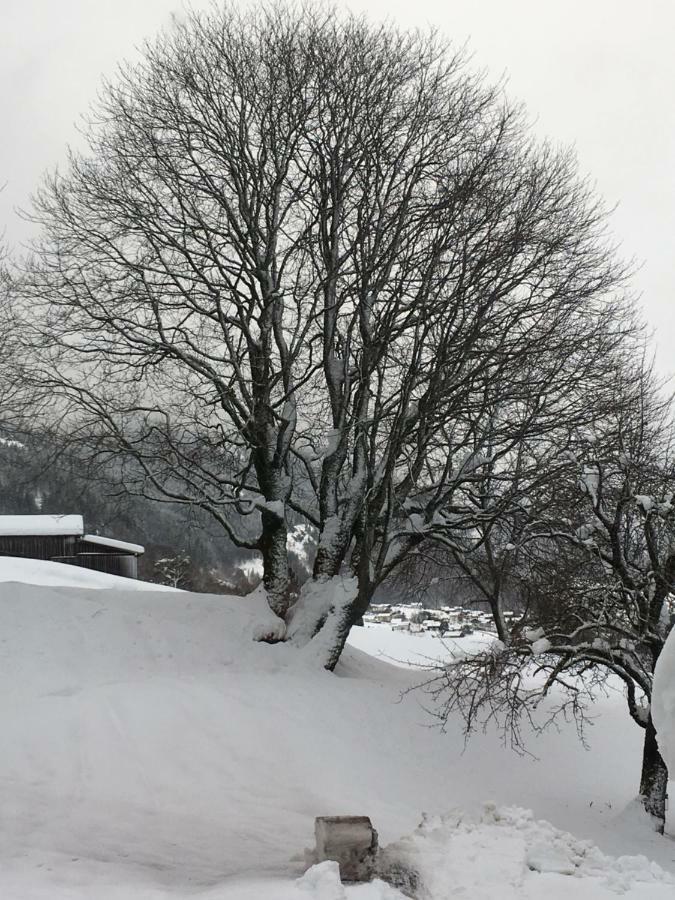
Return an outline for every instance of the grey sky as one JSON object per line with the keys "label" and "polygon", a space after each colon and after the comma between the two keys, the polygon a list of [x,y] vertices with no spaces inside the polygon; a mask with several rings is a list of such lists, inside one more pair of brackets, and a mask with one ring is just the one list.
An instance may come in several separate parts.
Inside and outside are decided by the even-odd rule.
{"label": "grey sky", "polygon": [[[656,332],[659,368],[664,372],[675,372],[675,304],[672,293],[675,282],[675,258],[672,245],[675,232],[675,108],[675,56],[672,49],[675,20],[674,0],[461,0],[392,0],[351,0],[351,9],[368,11],[375,18],[391,17],[406,25],[434,23],[457,43],[468,41],[477,66],[486,68],[494,79],[507,75],[511,97],[525,101],[539,133],[563,144],[575,144],[583,171],[591,175],[608,204],[619,204],[611,225],[626,257],[635,257],[642,265],[634,280],[648,322]],[[168,22],[172,10],[181,8],[181,0],[0,0],[0,184],[7,183],[0,197],[0,226],[11,246],[27,238],[30,229],[16,217],[15,207],[25,206],[42,172],[62,160],[66,143],[77,143],[76,121],[95,97],[102,74],[113,75],[117,61],[134,56],[134,48]],[[194,0],[195,8],[210,5]]]}

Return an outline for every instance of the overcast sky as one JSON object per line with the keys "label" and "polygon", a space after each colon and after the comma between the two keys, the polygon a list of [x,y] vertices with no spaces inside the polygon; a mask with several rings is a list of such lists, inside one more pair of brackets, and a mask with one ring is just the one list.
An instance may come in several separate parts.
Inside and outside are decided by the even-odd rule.
{"label": "overcast sky", "polygon": [[[624,255],[642,264],[634,282],[648,323],[656,333],[660,371],[675,372],[675,247],[675,56],[672,45],[675,32],[675,0],[392,0],[351,0],[351,9],[368,10],[373,18],[391,17],[405,25],[433,23],[460,45],[467,41],[477,66],[487,69],[494,80],[506,75],[510,97],[525,101],[539,133],[562,144],[575,144],[583,172],[590,174],[607,203],[618,206],[611,223]],[[0,226],[11,246],[28,238],[30,228],[17,217],[16,208],[25,206],[42,173],[62,161],[66,144],[77,143],[76,121],[94,99],[102,76],[113,74],[117,61],[134,56],[136,47],[168,23],[171,12],[182,8],[181,0],[0,0],[0,184],[7,183],[0,197]],[[191,5],[201,8],[210,4],[196,0]]]}

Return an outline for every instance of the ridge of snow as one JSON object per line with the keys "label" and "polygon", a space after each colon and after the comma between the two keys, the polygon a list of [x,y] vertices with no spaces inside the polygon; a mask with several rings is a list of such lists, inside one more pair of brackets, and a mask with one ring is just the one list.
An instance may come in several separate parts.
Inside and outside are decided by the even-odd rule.
{"label": "ridge of snow", "polygon": [[[412,835],[384,849],[385,857],[417,875],[419,896],[442,900],[460,896],[480,900],[512,900],[545,896],[549,898],[568,898],[572,892],[597,900],[614,897],[618,894],[639,897],[666,897],[672,894],[675,877],[642,855],[613,858],[603,853],[589,841],[584,841],[556,828],[548,822],[535,819],[531,811],[516,807],[500,807],[488,803],[481,814],[471,815],[459,810],[437,817],[425,818]],[[590,883],[591,891],[586,892],[583,882]]]}
{"label": "ridge of snow", "polygon": [[168,586],[105,573],[74,565],[44,560],[37,560],[25,558],[0,556],[0,582],[13,582],[46,587],[67,587],[87,589],[112,589],[128,591],[164,592],[168,591],[183,593],[178,589]]}

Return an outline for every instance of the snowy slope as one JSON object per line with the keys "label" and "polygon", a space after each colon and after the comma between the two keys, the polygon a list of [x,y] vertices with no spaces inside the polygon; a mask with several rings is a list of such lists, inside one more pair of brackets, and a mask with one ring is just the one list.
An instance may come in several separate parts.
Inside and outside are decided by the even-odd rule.
{"label": "snowy slope", "polygon": [[406,631],[394,631],[388,625],[369,625],[352,629],[349,639],[350,645],[382,660],[396,665],[410,667],[423,667],[432,665],[440,659],[450,658],[459,653],[467,653],[474,649],[483,648],[494,640],[496,636],[481,632],[462,638],[442,638],[436,634],[428,632],[411,633]]}
{"label": "snowy slope", "polygon": [[[584,752],[571,728],[533,743],[541,762],[503,750],[493,735],[479,735],[464,754],[462,737],[454,727],[445,735],[432,728],[417,693],[402,695],[420,673],[391,665],[349,648],[336,676],[314,669],[288,646],[257,645],[250,638],[259,616],[247,599],[172,592],[102,590],[0,583],[0,668],[2,672],[0,759],[0,897],[7,900],[146,900],[195,897],[201,900],[355,900],[393,900],[401,895],[381,883],[343,890],[330,866],[304,873],[303,849],[313,844],[313,818],[319,814],[370,814],[384,845],[413,833],[425,810],[433,818],[461,808],[461,825],[446,818],[415,833],[405,846],[433,888],[432,900],[445,900],[451,884],[473,898],[567,897],[572,889],[579,898],[615,896],[610,876],[620,869],[628,900],[672,897],[675,889],[660,869],[643,860],[615,863],[589,848],[581,854],[575,842],[524,815],[483,810],[485,802],[522,806],[614,854],[642,852],[675,870],[673,845],[654,836],[640,818],[616,817],[632,796],[639,755],[639,736],[626,719],[620,696],[608,698],[592,740],[594,755]],[[590,854],[595,866],[575,866],[575,877],[530,866],[541,837],[583,860]]]}
{"label": "snowy slope", "polygon": [[175,591],[172,587],[145,582],[56,562],[1,556],[0,561],[0,582],[19,582],[36,585],[73,587],[103,589],[117,589],[127,591]]}

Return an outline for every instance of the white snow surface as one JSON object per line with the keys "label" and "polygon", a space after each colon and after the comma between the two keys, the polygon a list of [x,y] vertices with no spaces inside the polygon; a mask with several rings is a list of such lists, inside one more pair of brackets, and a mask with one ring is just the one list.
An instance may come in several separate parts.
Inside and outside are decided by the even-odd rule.
{"label": "white snow surface", "polygon": [[[652,693],[651,710],[660,752],[669,770],[671,776],[675,776],[675,629],[672,629],[668,637],[655,667]],[[670,796],[675,798],[675,786],[671,777],[671,785]]]}
{"label": "white snow surface", "polygon": [[114,589],[128,591],[173,591],[181,592],[172,587],[109,574],[81,567],[56,562],[13,557],[0,557],[0,582],[22,582],[27,584],[57,587],[70,587],[94,589]]}
{"label": "white snow surface", "polygon": [[479,815],[468,815],[461,809],[423,821],[415,832],[386,850],[418,873],[420,888],[418,896],[444,900],[463,896],[475,900],[510,900],[569,897],[573,894],[577,898],[609,898],[618,895],[644,898],[669,896],[675,889],[675,876],[643,857],[609,858],[591,843],[555,828],[549,822],[536,820],[531,812],[517,807],[498,807],[488,803]]}
{"label": "white snow surface", "polygon": [[67,536],[82,535],[84,530],[83,519],[82,515],[44,515],[0,515],[0,535],[7,536]]}
{"label": "white snow surface", "polygon": [[[425,674],[388,663],[348,646],[334,675],[317,668],[310,656],[286,644],[260,644],[251,639],[260,625],[260,599],[137,590],[98,589],[5,581],[0,584],[0,719],[0,897],[9,900],[401,900],[403,894],[380,881],[361,886],[341,886],[334,864],[324,863],[305,872],[304,849],[312,847],[315,815],[369,814],[381,837],[421,876],[420,900],[455,898],[503,900],[624,897],[628,900],[665,900],[675,894],[673,842],[658,837],[630,803],[639,769],[640,733],[630,722],[619,693],[604,700],[586,753],[571,726],[532,741],[539,760],[505,751],[495,733],[478,734],[466,750],[457,722],[450,722],[446,733],[433,729],[419,693],[405,691]],[[383,629],[357,629],[360,645],[377,654]]]}
{"label": "white snow surface", "polygon": [[483,649],[496,641],[496,636],[485,632],[475,632],[471,636],[463,638],[442,637],[436,633],[426,632],[411,633],[406,631],[395,631],[385,624],[370,624],[365,627],[356,627],[352,629],[349,638],[350,645],[396,666],[418,669],[427,669],[436,665],[439,659],[447,660],[469,652]]}

